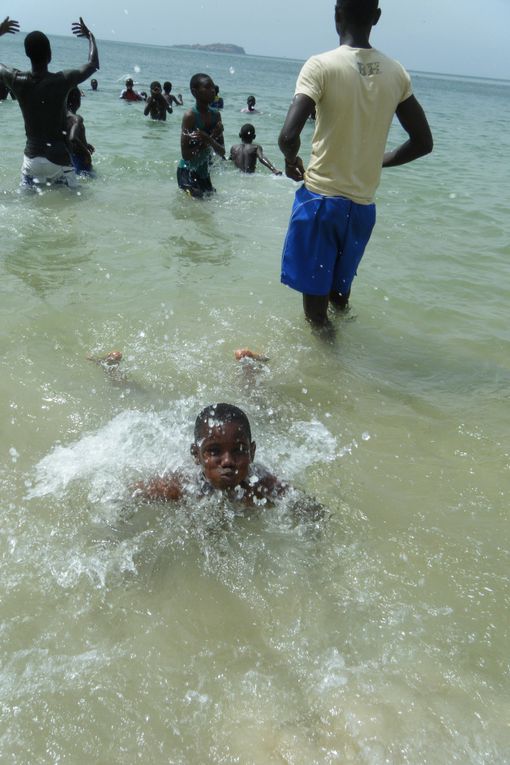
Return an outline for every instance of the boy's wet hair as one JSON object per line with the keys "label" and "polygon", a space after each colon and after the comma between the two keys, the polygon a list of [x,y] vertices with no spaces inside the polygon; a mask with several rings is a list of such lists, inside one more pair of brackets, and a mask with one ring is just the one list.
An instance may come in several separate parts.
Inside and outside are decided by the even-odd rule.
{"label": "boy's wet hair", "polygon": [[165,81],[163,84],[163,89],[166,93],[168,91],[169,93],[172,89],[172,83],[169,81]]}
{"label": "boy's wet hair", "polygon": [[253,125],[249,123],[245,123],[241,128],[239,133],[239,137],[244,141],[250,143],[252,142],[255,136],[255,129]]}
{"label": "boy's wet hair", "polygon": [[49,39],[45,34],[39,31],[33,31],[27,35],[24,41],[25,52],[29,59],[34,63],[48,63],[51,59],[51,48]]}
{"label": "boy's wet hair", "polygon": [[195,73],[191,78],[189,86],[191,92],[198,87],[201,81],[205,79],[213,81],[209,74],[203,73]]}
{"label": "boy's wet hair", "polygon": [[371,23],[377,10],[379,4],[378,0],[336,0],[335,8],[336,12],[340,11],[347,20],[355,24],[364,25]]}
{"label": "boy's wet hair", "polygon": [[132,78],[127,78],[125,82],[126,87],[129,86],[133,86],[134,83],[133,82]]}
{"label": "boy's wet hair", "polygon": [[152,81],[150,85],[150,89],[152,90],[157,87],[158,88],[161,90],[161,83],[158,81]]}
{"label": "boy's wet hair", "polygon": [[251,440],[251,427],[247,415],[239,408],[233,405],[225,403],[217,403],[206,407],[200,412],[195,421],[194,434],[195,444],[204,436],[204,430],[210,431],[214,427],[220,426],[224,423],[231,422],[238,422],[250,442]]}

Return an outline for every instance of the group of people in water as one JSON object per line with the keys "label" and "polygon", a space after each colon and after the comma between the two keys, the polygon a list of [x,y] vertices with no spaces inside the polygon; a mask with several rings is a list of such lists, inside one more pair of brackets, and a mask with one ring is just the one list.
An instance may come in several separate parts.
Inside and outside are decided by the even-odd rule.
{"label": "group of people in water", "polygon": [[[329,309],[344,311],[348,306],[352,283],[375,223],[374,197],[383,169],[405,164],[433,151],[432,135],[423,109],[413,94],[411,78],[402,65],[371,46],[370,33],[382,14],[378,0],[335,0],[335,24],[340,43],[338,48],[309,58],[302,67],[278,143],[285,160],[285,175],[299,183],[283,248],[281,282],[302,294],[305,318],[316,328],[329,325]],[[23,114],[27,139],[22,166],[22,182],[26,185],[76,184],[75,168],[90,169],[93,147],[87,143],[83,121],[77,114],[79,106],[79,85],[100,69],[95,37],[81,18],[71,26],[74,34],[89,40],[88,62],[78,69],[50,73],[51,49],[48,38],[41,31],[32,32],[25,37],[25,51],[31,62],[31,71],[23,72],[0,64],[0,81],[17,99]],[[202,411],[197,420],[191,452],[199,470],[195,490],[200,496],[216,490],[248,505],[271,501],[286,491],[285,484],[253,464],[255,449],[246,415],[233,405],[217,404]],[[190,88],[195,104],[183,114],[181,132],[181,157],[177,173],[178,186],[194,198],[214,193],[210,177],[211,155],[226,157],[218,89],[208,74],[198,73],[191,78]],[[230,157],[241,171],[254,172],[257,160],[278,174],[256,143],[254,125],[247,123],[240,129],[241,144],[231,148]],[[179,500],[191,484],[180,474],[161,476],[137,486],[136,491],[149,499]],[[152,82],[144,113],[155,119],[165,119],[173,104],[182,106],[182,98],[171,96],[171,83]],[[309,118],[315,118],[310,160],[306,169],[299,154],[301,132]],[[386,152],[386,140],[395,114],[408,138],[392,150]],[[129,79],[120,97],[126,100],[145,100]],[[0,36],[19,31],[19,23],[7,17],[0,25]],[[255,97],[249,96],[245,112],[255,113]]]}

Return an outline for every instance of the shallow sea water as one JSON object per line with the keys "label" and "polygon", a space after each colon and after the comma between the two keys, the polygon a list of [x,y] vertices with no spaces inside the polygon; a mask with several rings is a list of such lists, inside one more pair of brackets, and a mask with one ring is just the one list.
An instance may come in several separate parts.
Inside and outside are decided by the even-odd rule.
{"label": "shallow sea water", "polygon": [[[244,178],[226,163],[214,167],[215,198],[201,204],[176,190],[180,111],[160,125],[144,119],[141,106],[117,101],[127,74],[146,90],[152,78],[169,79],[190,104],[186,84],[193,72],[205,70],[222,86],[226,146],[230,146],[246,118],[239,111],[252,91],[263,113],[254,117],[258,139],[275,165],[282,165],[276,143],[300,63],[102,43],[98,93],[85,86],[81,112],[95,153],[96,179],[81,182],[78,193],[54,190],[22,195],[17,186],[24,143],[18,104],[0,101],[1,444],[1,613],[0,758],[5,763],[233,763],[265,765],[509,763],[508,574],[509,229],[506,160],[510,142],[503,118],[510,93],[509,83],[415,75],[415,92],[427,111],[436,141],[434,154],[410,166],[386,171],[378,194],[378,223],[354,285],[351,312],[333,319],[334,336],[317,337],[303,321],[300,296],[279,285],[279,259],[295,186],[264,171]],[[245,517],[212,500],[196,508],[134,504],[128,486],[141,477],[188,463],[193,419],[202,406],[221,399],[245,407],[252,422],[258,459],[328,508],[324,521],[296,517],[289,503]],[[54,38],[54,69],[83,62],[87,47],[75,39]],[[117,348],[124,352],[123,375],[111,376],[85,358]],[[260,369],[235,363],[233,350],[244,345],[266,353],[271,361]],[[1,60],[24,67],[21,36],[2,40]],[[312,134],[308,126],[303,134],[303,156]],[[395,124],[389,142],[402,139]]]}

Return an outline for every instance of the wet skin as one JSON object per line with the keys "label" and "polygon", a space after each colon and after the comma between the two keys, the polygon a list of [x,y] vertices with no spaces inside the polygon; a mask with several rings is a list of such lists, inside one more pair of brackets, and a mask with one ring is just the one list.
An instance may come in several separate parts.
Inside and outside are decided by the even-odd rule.
{"label": "wet skin", "polygon": [[250,441],[245,431],[238,422],[226,422],[208,429],[198,443],[192,445],[191,451],[196,463],[201,466],[204,476],[209,483],[216,489],[225,491],[244,484],[248,478],[250,466],[254,458],[256,445],[254,441]]}

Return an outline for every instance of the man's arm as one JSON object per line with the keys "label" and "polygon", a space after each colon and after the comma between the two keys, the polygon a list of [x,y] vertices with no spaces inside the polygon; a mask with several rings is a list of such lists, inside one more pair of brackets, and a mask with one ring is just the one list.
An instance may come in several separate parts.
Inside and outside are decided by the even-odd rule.
{"label": "man's arm", "polygon": [[409,136],[408,140],[393,150],[385,153],[383,160],[383,167],[391,167],[408,163],[431,152],[433,148],[433,139],[429,125],[422,107],[413,95],[397,106],[396,115],[401,125]]}
{"label": "man's arm", "polygon": [[278,140],[279,146],[285,158],[285,169],[286,175],[296,181],[302,181],[304,177],[304,168],[302,160],[298,155],[300,144],[300,135],[308,118],[315,108],[315,102],[308,95],[297,93],[290,106]]}
{"label": "man's arm", "polygon": [[[14,34],[19,31],[19,22],[6,17],[0,24],[0,36],[7,34]],[[12,74],[12,70],[0,63],[0,79],[4,80],[4,74],[7,75]]]}
{"label": "man's arm", "polygon": [[0,36],[7,34],[14,34],[19,31],[19,22],[6,17],[0,24]]}
{"label": "man's arm", "polygon": [[85,24],[81,16],[78,22],[72,23],[72,32],[78,37],[84,37],[89,39],[89,51],[88,62],[80,68],[70,73],[75,85],[79,84],[96,72],[99,68],[99,63],[98,52],[95,37]]}

